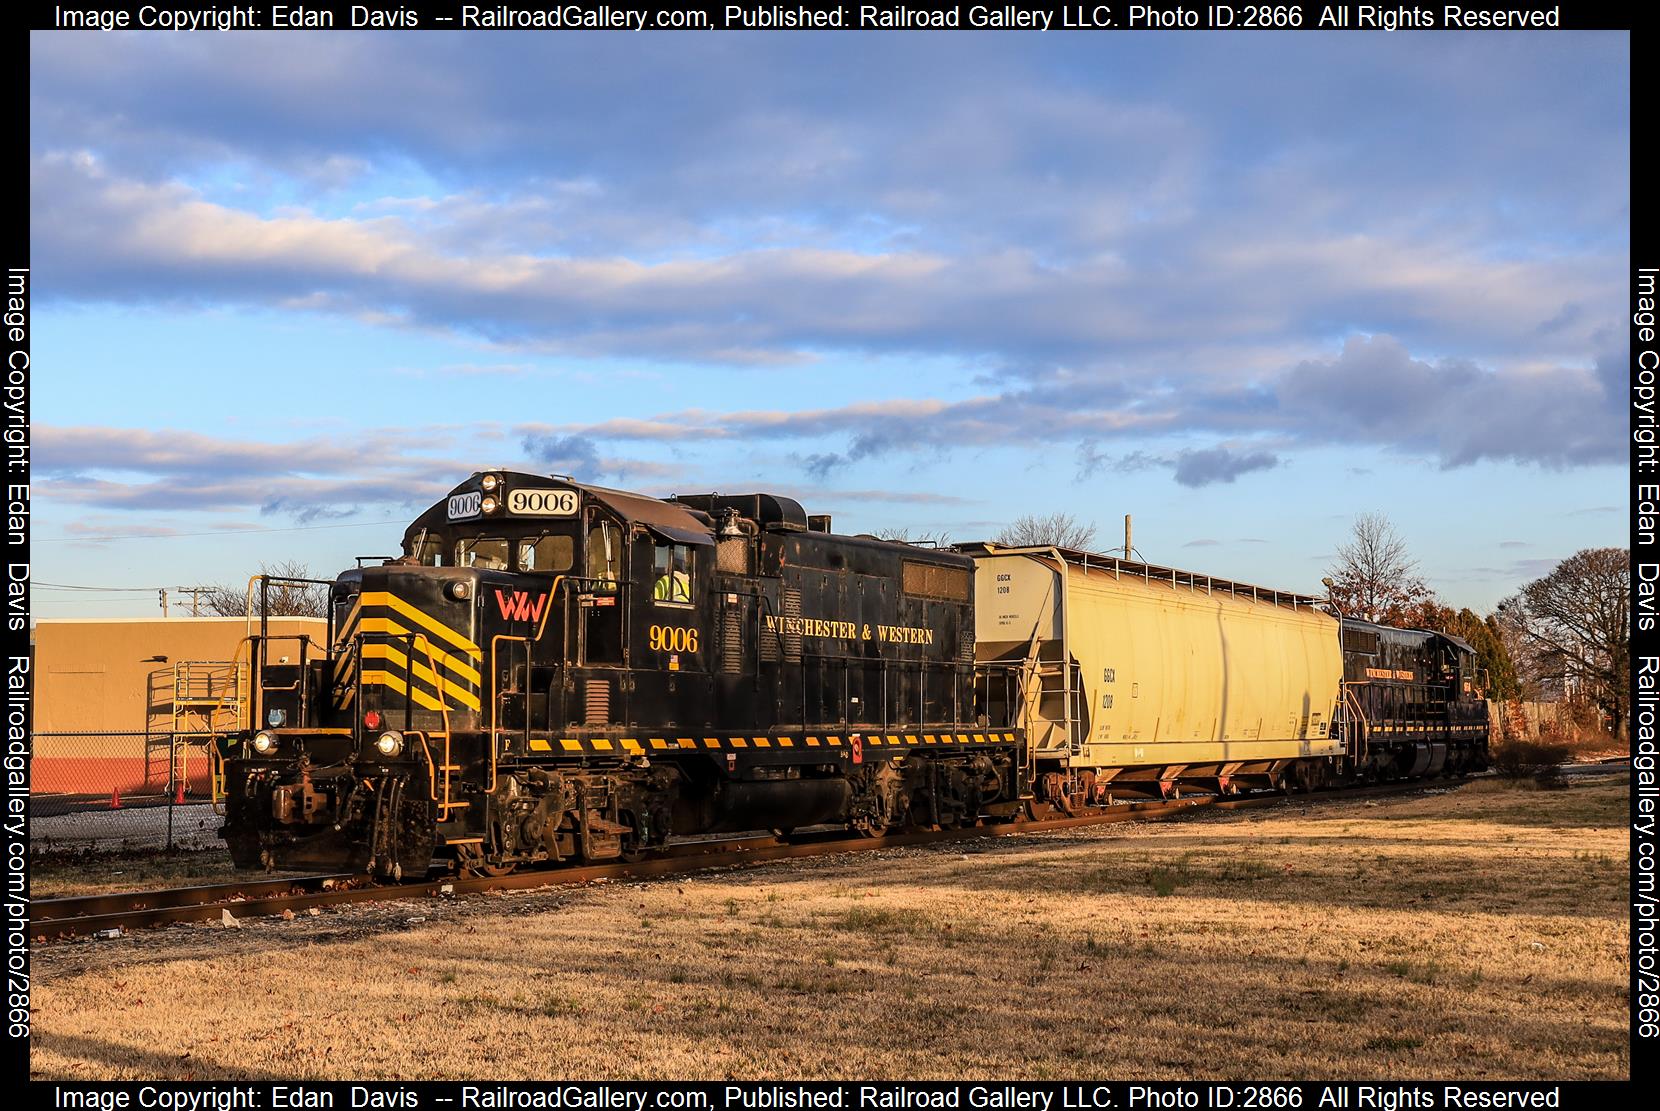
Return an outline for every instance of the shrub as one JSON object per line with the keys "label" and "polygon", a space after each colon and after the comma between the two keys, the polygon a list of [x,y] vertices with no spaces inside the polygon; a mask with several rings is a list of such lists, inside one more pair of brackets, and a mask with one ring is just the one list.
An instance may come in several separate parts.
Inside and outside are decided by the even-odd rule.
{"label": "shrub", "polygon": [[1508,778],[1517,778],[1553,774],[1556,767],[1567,760],[1571,749],[1567,744],[1554,739],[1543,738],[1539,740],[1509,739],[1493,746],[1490,753],[1491,765],[1496,774]]}

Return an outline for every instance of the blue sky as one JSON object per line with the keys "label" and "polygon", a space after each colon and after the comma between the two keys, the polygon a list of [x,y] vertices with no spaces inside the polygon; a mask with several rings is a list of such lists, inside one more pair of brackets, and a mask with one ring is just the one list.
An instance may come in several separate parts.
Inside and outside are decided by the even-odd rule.
{"label": "blue sky", "polygon": [[[1629,37],[1623,34],[418,34],[34,35],[31,50],[31,228],[35,291],[35,576],[38,582],[140,588],[240,581],[263,561],[300,560],[321,574],[395,547],[404,522],[475,468],[513,465],[656,493],[768,489],[793,495],[849,532],[905,527],[976,540],[1024,512],[1066,511],[1097,524],[1105,548],[1134,513],[1137,548],[1151,561],[1310,590],[1358,512],[1387,513],[1446,602],[1485,609],[1577,548],[1626,543],[1625,276],[1629,261]],[[154,596],[40,591],[38,617],[148,614]]]}

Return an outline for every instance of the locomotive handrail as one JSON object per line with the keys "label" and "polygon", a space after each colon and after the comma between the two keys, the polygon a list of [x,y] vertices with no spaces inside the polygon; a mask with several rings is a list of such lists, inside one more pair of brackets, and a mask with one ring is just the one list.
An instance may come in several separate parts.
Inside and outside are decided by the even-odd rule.
{"label": "locomotive handrail", "polygon": [[[423,748],[429,765],[429,795],[441,810],[440,821],[448,821],[451,809],[465,808],[467,804],[452,803],[450,798],[452,758],[451,738],[452,734],[449,711],[449,704],[440,686],[438,691],[441,717],[443,723],[444,751],[442,769],[444,784],[444,798],[439,800],[436,793],[436,776],[433,772],[430,750],[426,747],[424,731],[422,735]],[[417,643],[424,648],[428,661],[428,665],[435,677],[439,675],[437,662],[431,642],[424,634],[417,634]],[[494,752],[494,737],[490,741]]]}
{"label": "locomotive handrail", "polygon": [[1354,686],[1369,685],[1364,681],[1354,681],[1342,680],[1341,685],[1344,709],[1351,712],[1358,719],[1359,727],[1358,739],[1359,743],[1358,759],[1363,761],[1369,758],[1369,745],[1370,723],[1365,713],[1364,708],[1354,690]]}
{"label": "locomotive handrail", "polygon": [[[495,678],[497,644],[503,640],[523,643],[527,645],[526,656],[527,674],[530,663],[528,646],[532,643],[539,643],[546,629],[553,608],[552,599],[559,595],[567,580],[581,582],[581,578],[558,574],[554,579],[549,594],[549,603],[542,616],[534,639],[512,634],[496,634],[490,640],[490,675]],[[488,739],[490,754],[490,779],[487,792],[495,792],[498,780],[499,751],[497,746],[498,730],[498,717],[501,693],[498,689],[491,697],[490,725]],[[525,717],[525,732],[528,737],[530,718],[527,693],[527,703]]]}

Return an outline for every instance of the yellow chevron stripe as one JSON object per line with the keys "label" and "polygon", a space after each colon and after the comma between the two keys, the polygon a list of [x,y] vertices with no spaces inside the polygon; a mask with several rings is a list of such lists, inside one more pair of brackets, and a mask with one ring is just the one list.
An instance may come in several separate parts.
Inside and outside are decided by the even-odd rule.
{"label": "yellow chevron stripe", "polygon": [[400,678],[386,671],[364,669],[362,673],[362,681],[364,685],[383,685],[409,698],[425,708],[441,712],[444,708],[442,704],[419,688],[412,689]]}
{"label": "yellow chevron stripe", "polygon": [[391,644],[363,644],[362,653],[365,659],[372,658],[386,659],[398,664],[415,677],[432,685],[443,694],[469,709],[477,712],[480,708],[480,699],[473,692],[435,673],[431,668],[417,660],[412,663],[405,654]]}
{"label": "yellow chevron stripe", "polygon": [[337,646],[350,640],[361,614],[362,608],[361,593],[354,601],[353,605],[342,625],[335,630]]}
{"label": "yellow chevron stripe", "polygon": [[[476,685],[481,684],[481,674],[465,661],[445,652],[438,645],[431,645],[431,655],[458,677]],[[361,621],[362,632],[403,637],[420,635],[392,619],[380,617],[368,617]],[[421,656],[426,656],[427,648],[418,642],[416,652]],[[424,644],[432,644],[427,639]]]}
{"label": "yellow chevron stripe", "polygon": [[482,652],[478,646],[445,624],[399,597],[389,592],[365,592],[361,597],[362,604],[370,606],[380,605],[392,609],[444,639],[471,656],[482,660]]}
{"label": "yellow chevron stripe", "polygon": [[548,740],[537,738],[531,738],[530,743],[531,749],[537,751],[551,751],[551,746]]}

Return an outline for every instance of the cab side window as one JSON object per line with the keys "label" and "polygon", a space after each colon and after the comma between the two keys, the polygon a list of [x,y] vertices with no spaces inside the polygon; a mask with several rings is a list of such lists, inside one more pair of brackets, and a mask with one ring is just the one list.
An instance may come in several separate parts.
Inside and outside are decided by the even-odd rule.
{"label": "cab side window", "polygon": [[606,521],[601,520],[595,522],[589,531],[588,537],[586,577],[595,581],[588,588],[600,592],[614,592],[618,579],[618,567],[622,560],[623,544],[622,533],[618,528]]}
{"label": "cab side window", "polygon": [[661,544],[654,547],[654,578],[653,597],[655,602],[667,604],[690,604],[692,600],[692,556],[690,547],[685,545]]}
{"label": "cab side window", "polygon": [[442,562],[444,551],[444,545],[440,538],[424,534],[412,544],[411,555],[417,563],[427,566],[439,566]]}

